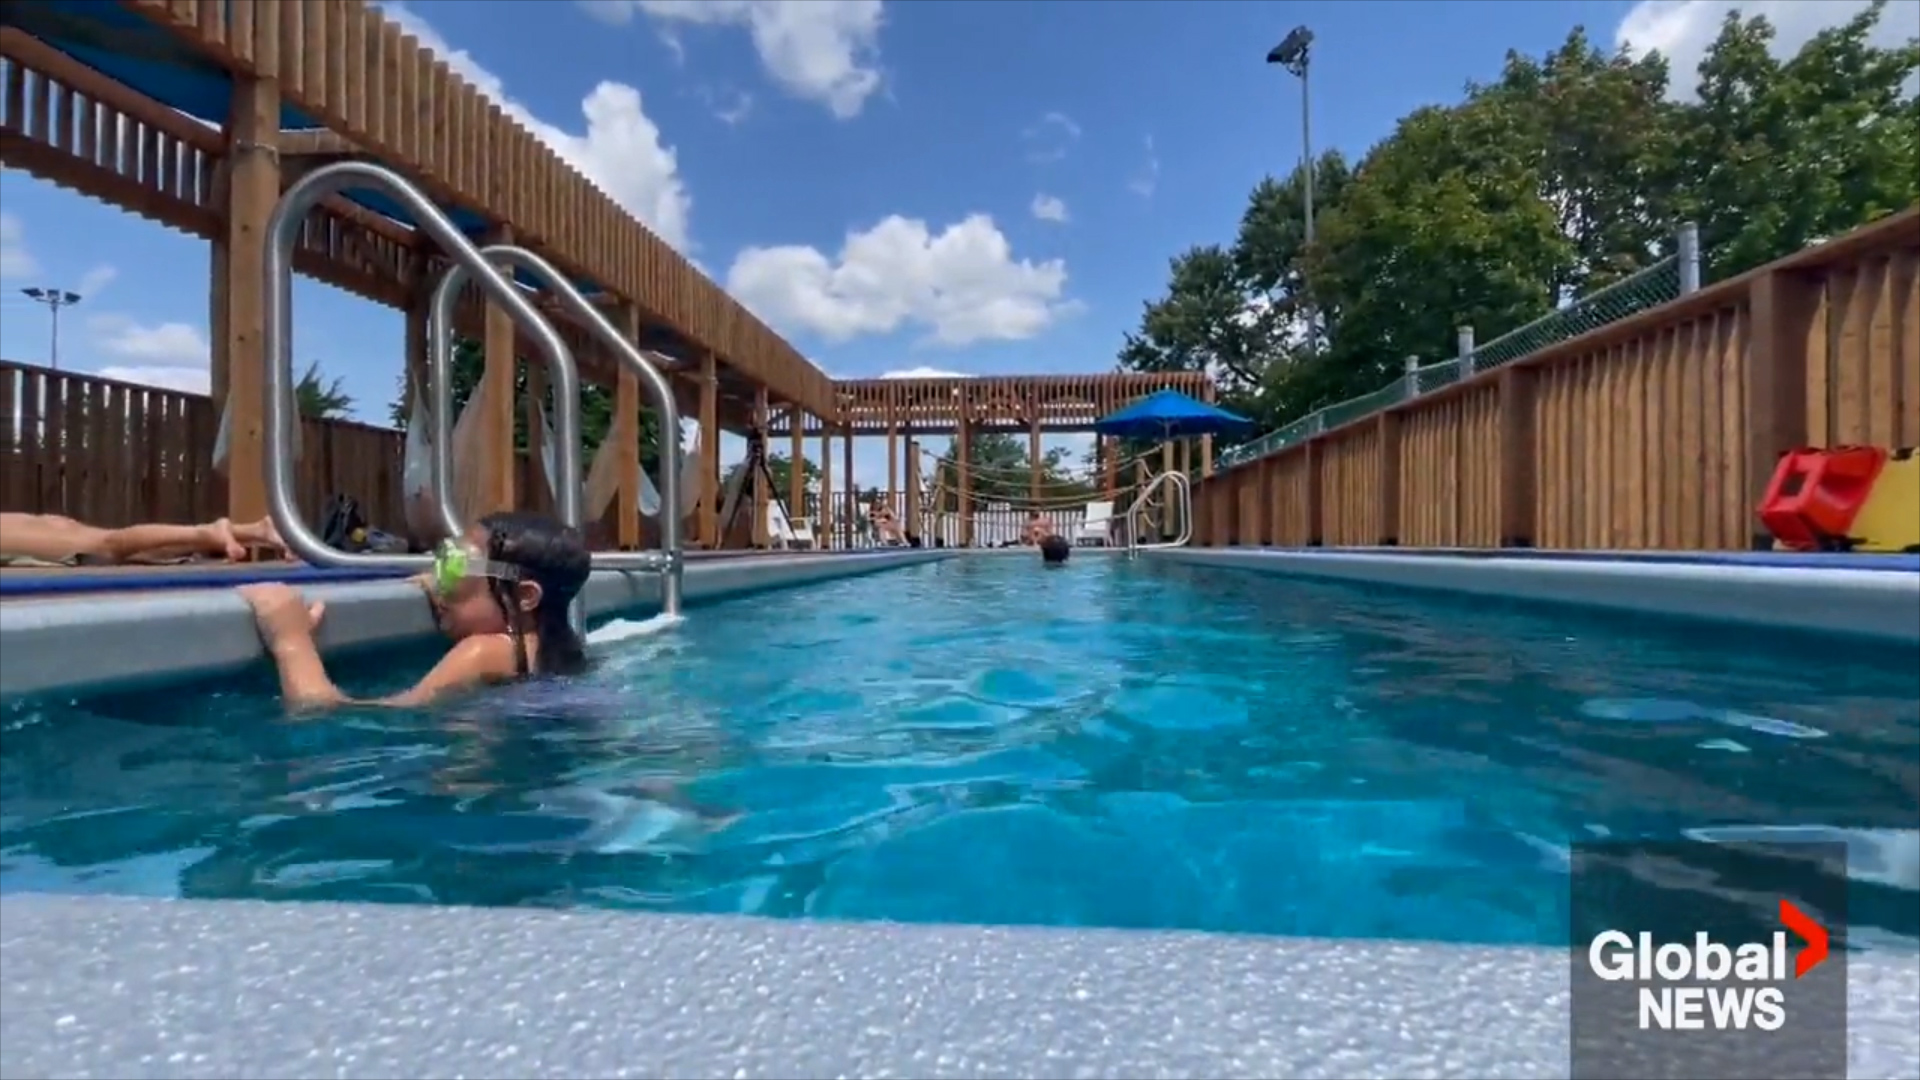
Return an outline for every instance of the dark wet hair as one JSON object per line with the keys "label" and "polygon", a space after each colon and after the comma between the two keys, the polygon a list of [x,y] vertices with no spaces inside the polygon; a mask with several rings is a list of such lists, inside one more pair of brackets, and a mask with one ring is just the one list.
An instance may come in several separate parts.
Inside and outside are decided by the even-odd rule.
{"label": "dark wet hair", "polygon": [[505,617],[516,646],[516,667],[521,676],[535,670],[544,675],[572,675],[586,668],[585,642],[569,622],[569,607],[586,582],[592,566],[583,536],[547,515],[510,510],[485,516],[478,524],[488,533],[488,560],[518,567],[522,579],[541,585],[541,599],[533,614],[539,649],[529,665],[513,581],[491,580],[488,586]]}
{"label": "dark wet hair", "polygon": [[1057,534],[1051,534],[1041,540],[1039,545],[1044,564],[1063,564],[1068,560],[1071,550],[1071,545],[1065,538]]}

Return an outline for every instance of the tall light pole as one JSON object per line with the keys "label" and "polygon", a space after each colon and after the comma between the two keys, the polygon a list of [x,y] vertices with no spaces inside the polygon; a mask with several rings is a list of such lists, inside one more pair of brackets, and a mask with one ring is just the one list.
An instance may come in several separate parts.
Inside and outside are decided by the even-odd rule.
{"label": "tall light pole", "polygon": [[50,333],[49,367],[54,370],[59,369],[59,329],[61,309],[79,303],[82,298],[79,294],[66,290],[29,287],[21,289],[22,293],[34,301],[43,304],[50,310]]}
{"label": "tall light pole", "polygon": [[1311,138],[1309,61],[1313,34],[1306,26],[1299,26],[1290,31],[1286,37],[1268,53],[1266,59],[1269,64],[1279,64],[1301,80],[1301,111],[1303,149],[1302,163],[1304,189],[1304,232],[1307,243],[1311,245],[1315,237],[1314,214],[1314,162]]}

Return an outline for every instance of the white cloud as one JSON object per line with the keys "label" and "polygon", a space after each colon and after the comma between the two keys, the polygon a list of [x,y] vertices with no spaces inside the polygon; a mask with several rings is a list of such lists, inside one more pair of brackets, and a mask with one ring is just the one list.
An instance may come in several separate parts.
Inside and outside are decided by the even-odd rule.
{"label": "white cloud", "polygon": [[910,323],[927,328],[932,342],[953,347],[988,340],[1017,340],[1033,337],[1078,307],[1063,297],[1067,276],[1064,260],[1015,260],[1008,241],[989,216],[976,213],[934,235],[924,221],[891,215],[865,232],[849,233],[836,257],[807,246],[749,247],[737,256],[727,276],[728,290],[770,322],[838,342],[862,335],[891,333]]}
{"label": "white cloud", "polygon": [[179,321],[145,325],[119,314],[100,314],[87,319],[86,328],[94,353],[117,362],[99,368],[97,374],[107,378],[187,392],[206,393],[210,387],[210,346],[206,334],[198,327]]}
{"label": "white cloud", "polygon": [[1142,167],[1128,183],[1129,189],[1143,198],[1149,198],[1154,194],[1160,174],[1161,166],[1153,137],[1149,134],[1144,140],[1146,159]]}
{"label": "white cloud", "polygon": [[82,275],[75,290],[81,297],[97,299],[117,278],[118,272],[116,267],[106,264],[101,264],[90,269]]}
{"label": "white cloud", "polygon": [[1079,124],[1068,115],[1057,111],[1048,111],[1035,124],[1022,131],[1023,140],[1027,143],[1029,160],[1044,164],[1062,160],[1081,136],[1082,130]]}
{"label": "white cloud", "polygon": [[539,119],[507,95],[502,80],[479,64],[470,53],[454,47],[417,14],[399,3],[383,4],[382,11],[543,142],[580,171],[613,200],[649,226],[662,239],[681,251],[689,250],[692,199],[677,171],[677,151],[663,143],[659,127],[645,114],[641,93],[630,85],[602,80],[580,103],[586,130],[577,135]]}
{"label": "white cloud", "polygon": [[108,366],[97,370],[95,374],[104,378],[170,390],[204,395],[210,393],[210,369],[200,368],[144,366]]}
{"label": "white cloud", "polygon": [[694,92],[716,119],[730,127],[739,125],[751,114],[754,103],[752,96],[736,88],[729,87],[717,88],[702,86]]}
{"label": "white cloud", "polygon": [[941,369],[928,366],[919,366],[914,368],[889,371],[882,373],[881,379],[929,379],[952,378],[970,378],[974,377],[971,373]]}
{"label": "white cloud", "polygon": [[877,65],[879,34],[884,22],[883,0],[580,0],[581,6],[595,17],[614,25],[625,25],[636,10],[660,22],[746,28],[767,74],[793,96],[824,105],[838,118],[849,119],[860,114],[867,99],[881,87],[883,77]]}
{"label": "white cloud", "polygon": [[[1637,52],[1658,51],[1668,58],[1672,73],[1670,95],[1678,99],[1692,98],[1698,90],[1698,68],[1728,12],[1737,10],[1747,17],[1765,16],[1777,30],[1771,51],[1776,58],[1790,57],[1818,32],[1845,22],[1870,6],[1868,0],[1641,0],[1626,14],[1616,32],[1616,42]],[[1896,47],[1920,34],[1920,4],[1898,2],[1886,7],[1871,41],[1880,47]]]}
{"label": "white cloud", "polygon": [[1038,220],[1057,223],[1066,223],[1069,219],[1068,210],[1063,200],[1054,196],[1041,193],[1035,195],[1030,206],[1031,215]]}
{"label": "white cloud", "polygon": [[34,277],[40,273],[39,265],[25,243],[24,229],[19,219],[13,214],[0,212],[0,278],[9,280]]}
{"label": "white cloud", "polygon": [[211,349],[206,334],[196,326],[181,322],[167,322],[149,325],[139,323],[122,315],[105,314],[92,317],[87,324],[90,336],[99,352],[111,358],[145,365],[206,368],[210,362]]}

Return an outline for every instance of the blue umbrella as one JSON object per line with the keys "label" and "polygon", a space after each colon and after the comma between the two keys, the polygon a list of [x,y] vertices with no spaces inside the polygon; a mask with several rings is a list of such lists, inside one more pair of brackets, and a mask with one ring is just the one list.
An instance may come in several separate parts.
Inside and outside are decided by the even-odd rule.
{"label": "blue umbrella", "polygon": [[1157,438],[1168,439],[1244,433],[1255,426],[1254,421],[1170,389],[1157,392],[1095,422],[1093,429],[1097,434],[1137,439]]}

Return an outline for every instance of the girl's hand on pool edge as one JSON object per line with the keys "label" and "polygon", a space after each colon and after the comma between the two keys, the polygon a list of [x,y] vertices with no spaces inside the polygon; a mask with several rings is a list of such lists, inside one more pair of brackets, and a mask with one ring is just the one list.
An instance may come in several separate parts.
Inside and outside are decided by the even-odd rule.
{"label": "girl's hand on pool edge", "polygon": [[279,583],[264,583],[239,587],[237,592],[253,611],[260,631],[271,648],[290,641],[310,640],[313,632],[319,625],[324,615],[324,602],[316,602],[308,606],[295,588]]}

